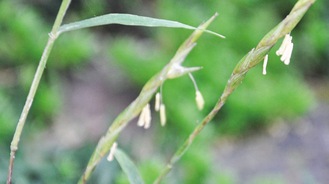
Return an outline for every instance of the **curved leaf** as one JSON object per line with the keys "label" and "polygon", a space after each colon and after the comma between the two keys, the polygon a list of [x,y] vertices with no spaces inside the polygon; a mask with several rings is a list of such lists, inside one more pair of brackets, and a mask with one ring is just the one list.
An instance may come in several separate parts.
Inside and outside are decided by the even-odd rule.
{"label": "curved leaf", "polygon": [[[65,32],[81,29],[91,27],[99,26],[103,25],[116,24],[132,26],[158,27],[159,27],[181,28],[194,30],[198,28],[188,25],[175,21],[147,17],[129,14],[120,14],[114,13],[112,14],[108,14],[88,19],[67,24],[62,25],[59,29],[58,34]],[[224,38],[225,37],[217,33],[207,30],[205,31],[220,37]]]}

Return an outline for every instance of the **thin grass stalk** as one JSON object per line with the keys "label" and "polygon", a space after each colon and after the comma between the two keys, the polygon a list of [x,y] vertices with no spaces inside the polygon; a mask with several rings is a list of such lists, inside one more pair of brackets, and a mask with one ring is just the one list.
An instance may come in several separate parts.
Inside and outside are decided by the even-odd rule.
{"label": "thin grass stalk", "polygon": [[33,80],[24,106],[17,125],[16,128],[10,148],[11,152],[10,153],[9,167],[8,169],[7,184],[11,184],[12,182],[12,176],[15,156],[18,149],[18,146],[23,129],[34,98],[40,82],[42,75],[48,59],[50,53],[52,49],[54,43],[58,36],[58,30],[61,24],[67,10],[71,1],[72,0],[63,0],[58,13],[52,29],[50,33],[49,34],[49,38],[47,43],[45,47]]}
{"label": "thin grass stalk", "polygon": [[[175,55],[169,63],[157,74],[148,81],[145,85],[137,98],[117,117],[109,128],[105,136],[101,138],[93,153],[83,174],[78,182],[80,184],[85,184],[89,178],[92,172],[96,166],[104,156],[108,153],[119,134],[128,124],[131,120],[137,116],[154,95],[166,79],[169,78],[168,74],[174,66],[179,65],[183,62],[185,58],[196,44],[197,40],[205,30],[208,25],[212,22],[217,15],[217,13],[206,22],[198,27],[188,39],[180,46]],[[174,78],[181,76],[186,73],[177,73]]]}
{"label": "thin grass stalk", "polygon": [[235,68],[222,94],[212,110],[195,128],[193,131],[185,141],[179,148],[171,158],[168,163],[154,182],[154,184],[159,184],[164,178],[171,170],[174,164],[182,157],[194,140],[208,123],[212,120],[225,103],[227,99],[240,84],[246,75],[248,71],[262,61],[266,55],[281,37],[291,32],[307,11],[310,7],[316,0],[299,0],[295,5],[287,17],[268,33],[264,37],[259,43],[256,48],[253,49],[246,55],[241,59]]}

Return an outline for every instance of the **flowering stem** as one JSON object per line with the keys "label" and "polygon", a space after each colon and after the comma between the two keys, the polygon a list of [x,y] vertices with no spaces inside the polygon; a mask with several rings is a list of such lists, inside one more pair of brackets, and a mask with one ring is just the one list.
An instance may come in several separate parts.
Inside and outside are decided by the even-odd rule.
{"label": "flowering stem", "polygon": [[152,78],[146,83],[138,97],[117,117],[109,128],[106,134],[99,141],[89,161],[85,170],[78,183],[81,184],[85,184],[89,178],[92,172],[96,166],[104,156],[108,153],[119,134],[130,121],[137,116],[157,91],[166,79],[170,78],[169,73],[174,74],[171,76],[179,77],[185,73],[179,73],[171,72],[175,66],[180,65],[184,60],[191,50],[195,45],[195,43],[204,31],[207,26],[213,21],[217,14],[216,14],[206,22],[198,27],[186,41],[180,46],[175,55],[169,63],[156,75]]}
{"label": "flowering stem", "polygon": [[63,0],[55,21],[52,30],[49,34],[49,38],[44,50],[37,69],[29,92],[19,120],[11,143],[10,150],[11,150],[9,164],[7,180],[7,184],[11,184],[12,180],[12,175],[16,151],[18,150],[18,146],[20,139],[26,120],[28,114],[31,106],[39,84],[45,67],[50,53],[52,49],[53,45],[55,41],[58,36],[58,32],[57,32],[61,24],[67,9],[68,9],[71,0]]}
{"label": "flowering stem", "polygon": [[239,86],[249,70],[255,66],[261,61],[263,60],[265,56],[281,37],[291,32],[309,8],[316,0],[299,0],[295,5],[288,16],[267,34],[264,37],[259,43],[256,48],[252,49],[248,54],[241,59],[235,68],[221,96],[214,107],[208,115],[197,125],[193,131],[185,141],[179,148],[171,158],[169,162],[154,182],[154,184],[159,184],[163,179],[171,170],[173,166],[184,154],[197,136],[209,122],[210,122],[225,103],[230,94]]}

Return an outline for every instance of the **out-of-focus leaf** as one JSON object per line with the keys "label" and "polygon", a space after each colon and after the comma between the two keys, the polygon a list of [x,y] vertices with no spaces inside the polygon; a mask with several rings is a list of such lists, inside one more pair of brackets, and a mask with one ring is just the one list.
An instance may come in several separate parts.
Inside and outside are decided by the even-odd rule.
{"label": "out-of-focus leaf", "polygon": [[120,165],[123,171],[126,175],[128,178],[130,183],[133,184],[144,184],[144,182],[137,168],[133,162],[122,150],[118,149],[115,152],[115,157]]}

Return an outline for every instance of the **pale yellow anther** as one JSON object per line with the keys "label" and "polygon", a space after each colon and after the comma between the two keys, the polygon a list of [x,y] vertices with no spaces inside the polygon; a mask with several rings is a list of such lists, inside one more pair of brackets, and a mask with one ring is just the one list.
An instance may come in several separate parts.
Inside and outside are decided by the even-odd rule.
{"label": "pale yellow anther", "polygon": [[266,75],[267,74],[266,69],[268,61],[268,56],[267,54],[264,58],[263,67],[263,73],[262,71],[263,75]]}
{"label": "pale yellow anther", "polygon": [[151,114],[150,105],[148,104],[144,107],[145,109],[145,115],[144,119],[145,123],[144,124],[144,128],[147,129],[150,127],[151,123]]}
{"label": "pale yellow anther", "polygon": [[276,53],[279,56],[281,56],[280,60],[283,62],[284,62],[284,64],[288,65],[290,62],[290,60],[293,48],[292,38],[293,37],[289,35],[291,34],[286,34],[284,39],[280,47]]}
{"label": "pale yellow anther", "polygon": [[143,110],[140,115],[138,120],[137,125],[141,127],[144,126],[145,122],[144,118],[145,119],[144,117],[146,116],[143,114],[145,114]]}
{"label": "pale yellow anther", "polygon": [[161,100],[161,96],[159,92],[158,92],[155,97],[155,111],[159,111],[160,109]]}
{"label": "pale yellow anther", "polygon": [[166,117],[165,106],[166,105],[162,104],[160,106],[160,121],[162,126],[165,126],[166,122]]}
{"label": "pale yellow anther", "polygon": [[143,109],[140,115],[138,120],[137,125],[146,128],[146,129],[150,127],[151,121],[151,113],[150,106],[148,103]]}
{"label": "pale yellow anther", "polygon": [[117,142],[115,142],[113,143],[108,156],[107,159],[108,161],[112,161],[114,158],[114,154],[116,150],[117,146]]}
{"label": "pale yellow anther", "polygon": [[197,106],[199,110],[202,110],[204,106],[204,100],[202,95],[200,91],[196,91],[196,100]]}
{"label": "pale yellow anther", "polygon": [[289,65],[292,52],[293,48],[293,43],[292,43],[288,45],[286,49],[281,58],[281,60],[285,63],[283,64]]}

